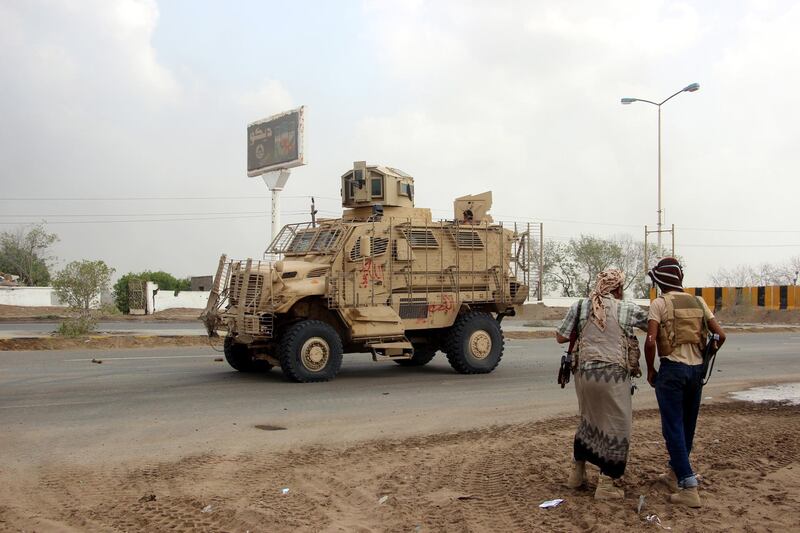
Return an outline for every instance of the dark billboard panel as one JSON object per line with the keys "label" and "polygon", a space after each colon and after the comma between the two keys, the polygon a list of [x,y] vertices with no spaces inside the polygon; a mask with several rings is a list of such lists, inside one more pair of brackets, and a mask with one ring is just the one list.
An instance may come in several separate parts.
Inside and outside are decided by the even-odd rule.
{"label": "dark billboard panel", "polygon": [[268,171],[284,168],[290,168],[304,164],[303,157],[303,140],[304,106],[294,110],[289,111],[249,124],[247,130],[247,170],[248,176],[256,176]]}

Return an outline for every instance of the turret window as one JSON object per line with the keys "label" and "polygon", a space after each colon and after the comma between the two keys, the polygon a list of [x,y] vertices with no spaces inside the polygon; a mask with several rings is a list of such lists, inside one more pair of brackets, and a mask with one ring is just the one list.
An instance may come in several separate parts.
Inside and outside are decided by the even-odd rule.
{"label": "turret window", "polygon": [[371,177],[371,198],[383,198],[383,177]]}

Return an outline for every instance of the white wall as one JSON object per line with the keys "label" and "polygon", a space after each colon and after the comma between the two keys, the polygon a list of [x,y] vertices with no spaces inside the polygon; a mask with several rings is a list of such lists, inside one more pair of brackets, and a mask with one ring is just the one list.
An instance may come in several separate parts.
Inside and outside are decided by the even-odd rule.
{"label": "white wall", "polygon": [[52,287],[0,287],[0,305],[8,305],[30,307],[66,307],[66,304],[60,301]]}
{"label": "white wall", "polygon": [[146,282],[146,288],[147,294],[152,295],[148,302],[147,309],[148,314],[173,308],[205,309],[211,291],[181,291],[176,294],[171,290],[159,290],[157,284],[150,282]]}

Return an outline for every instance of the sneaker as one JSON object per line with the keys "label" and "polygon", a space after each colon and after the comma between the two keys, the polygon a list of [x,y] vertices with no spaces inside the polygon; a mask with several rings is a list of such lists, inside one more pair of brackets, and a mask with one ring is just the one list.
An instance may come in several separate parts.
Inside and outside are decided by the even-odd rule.
{"label": "sneaker", "polygon": [[693,508],[700,508],[702,505],[697,487],[682,488],[669,496],[669,501],[674,504],[687,506]]}
{"label": "sneaker", "polygon": [[666,485],[671,493],[675,493],[679,491],[678,481],[676,476],[673,470],[670,467],[667,472],[659,475],[658,481]]}
{"label": "sneaker", "polygon": [[594,498],[598,500],[623,499],[624,497],[624,493],[623,489],[616,486],[613,479],[600,473],[598,480],[598,483],[595,491]]}
{"label": "sneaker", "polygon": [[585,461],[573,461],[573,468],[567,482],[567,486],[574,489],[578,488],[586,484],[587,480],[585,465]]}

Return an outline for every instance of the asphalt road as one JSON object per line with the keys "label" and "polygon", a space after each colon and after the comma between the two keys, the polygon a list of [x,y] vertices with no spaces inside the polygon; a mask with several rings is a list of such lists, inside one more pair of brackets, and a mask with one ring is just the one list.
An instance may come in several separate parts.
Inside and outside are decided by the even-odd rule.
{"label": "asphalt road", "polygon": [[[560,349],[552,340],[507,340],[505,355],[498,369],[490,375],[465,376],[454,373],[441,353],[425,368],[405,368],[389,363],[373,363],[367,354],[346,355],[342,370],[333,382],[317,384],[287,383],[278,370],[258,375],[241,374],[213,358],[221,356],[208,348],[121,350],[0,352],[0,454],[8,467],[66,461],[87,462],[149,458],[163,460],[204,452],[237,453],[268,446],[283,450],[306,444],[341,444],[367,439],[451,431],[497,424],[516,423],[555,415],[576,413],[576,399],[571,385],[563,391],[554,383]],[[800,333],[730,334],[705,395],[708,401],[724,400],[727,392],[758,384],[800,381]],[[651,388],[641,379],[634,403],[637,409],[656,406]],[[258,430],[256,424],[286,429]]]}
{"label": "asphalt road", "polygon": [[[108,333],[138,335],[202,335],[206,333],[205,328],[199,320],[189,321],[142,321],[129,320],[125,321],[102,321],[97,324],[97,333]],[[0,338],[29,337],[46,336],[52,333],[58,328],[60,321],[41,321],[37,320],[24,322],[20,321],[8,322],[0,322]]]}

